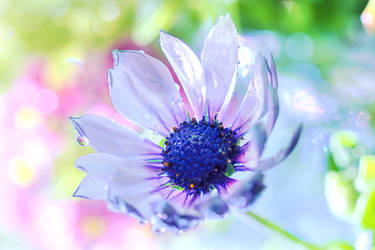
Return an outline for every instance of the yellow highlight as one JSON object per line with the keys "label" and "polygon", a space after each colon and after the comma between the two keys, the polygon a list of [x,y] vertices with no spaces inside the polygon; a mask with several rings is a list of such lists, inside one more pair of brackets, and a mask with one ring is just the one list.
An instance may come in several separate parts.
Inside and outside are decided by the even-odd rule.
{"label": "yellow highlight", "polygon": [[10,176],[12,181],[16,184],[23,186],[27,186],[31,185],[34,180],[34,172],[33,168],[28,162],[21,158],[17,157],[16,157],[12,159],[10,166]]}
{"label": "yellow highlight", "polygon": [[83,219],[81,226],[82,224],[82,230],[85,235],[89,238],[94,239],[92,238],[96,238],[103,234],[103,231],[104,233],[106,227],[105,222],[102,218],[93,216],[90,216]]}
{"label": "yellow highlight", "polygon": [[25,108],[21,108],[16,111],[15,118],[15,123],[17,127],[17,128],[25,130],[35,128],[41,122],[42,118],[40,113],[36,110],[32,108],[26,107]]}
{"label": "yellow highlight", "polygon": [[373,34],[375,31],[375,0],[369,0],[369,1],[366,7],[362,13],[360,17],[362,23],[365,29],[368,33]]}
{"label": "yellow highlight", "polygon": [[356,187],[360,190],[365,190],[367,186],[371,183],[375,183],[375,155],[365,155],[361,157],[359,165],[359,173],[356,180]]}

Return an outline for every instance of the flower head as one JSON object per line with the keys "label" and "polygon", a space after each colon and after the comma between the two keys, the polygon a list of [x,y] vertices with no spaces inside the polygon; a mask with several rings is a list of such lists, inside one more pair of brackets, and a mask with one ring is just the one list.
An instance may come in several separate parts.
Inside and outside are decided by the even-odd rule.
{"label": "flower head", "polygon": [[124,116],[147,131],[151,130],[162,138],[159,144],[112,121],[100,116],[87,115],[72,119],[80,142],[84,141],[98,152],[83,156],[77,160],[76,166],[88,173],[83,180],[73,196],[94,199],[106,199],[111,210],[127,213],[144,222],[151,222],[155,231],[175,230],[182,231],[190,229],[206,216],[223,216],[232,207],[247,208],[258,196],[263,189],[263,172],[286,158],[294,148],[300,136],[301,126],[297,129],[289,145],[271,158],[260,160],[265,143],[273,128],[278,115],[277,82],[276,72],[272,56],[257,55],[254,63],[248,62],[242,64],[239,60],[239,46],[244,46],[229,15],[220,19],[210,32],[205,42],[200,60],[184,42],[164,32],[160,34],[161,47],[178,78],[187,100],[184,104],[178,86],[174,81],[169,70],[163,63],[141,51],[113,51],[114,67],[109,70],[109,83],[111,96],[114,107]]}

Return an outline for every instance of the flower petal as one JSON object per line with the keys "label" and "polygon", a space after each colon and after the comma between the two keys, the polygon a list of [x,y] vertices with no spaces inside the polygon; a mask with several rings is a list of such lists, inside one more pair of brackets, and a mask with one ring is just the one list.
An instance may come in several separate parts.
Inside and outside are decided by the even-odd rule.
{"label": "flower petal", "polygon": [[167,180],[166,178],[138,178],[130,177],[126,174],[114,176],[111,180],[108,187],[107,199],[109,208],[113,211],[128,214],[143,222],[148,222],[153,215],[151,204],[158,201],[163,200],[163,198],[160,193],[154,191],[159,189]]}
{"label": "flower petal", "polygon": [[221,18],[215,26],[210,31],[205,41],[201,56],[202,65],[204,69],[205,73],[207,89],[206,94],[206,103],[210,117],[211,119],[221,108],[227,95],[230,96],[236,82],[235,79],[237,63],[238,43],[238,34],[235,26],[229,14],[225,15],[227,16]]}
{"label": "flower petal", "polygon": [[155,172],[143,166],[143,162],[136,158],[124,158],[108,154],[98,153],[94,153],[82,156],[76,161],[76,167],[88,173],[86,175],[73,195],[74,197],[78,197],[92,199],[105,199],[107,194],[108,184],[113,177],[117,175],[125,175],[133,181],[143,180],[155,175]]}
{"label": "flower petal", "polygon": [[248,129],[253,125],[266,114],[266,106],[267,90],[269,86],[268,82],[267,69],[266,63],[264,57],[258,54],[254,66],[254,70],[251,79],[251,83],[249,87],[248,92],[237,113],[236,118],[233,123],[232,129],[240,129],[240,132],[244,132]]}
{"label": "flower petal", "polygon": [[278,117],[279,113],[279,105],[277,93],[278,83],[276,71],[272,55],[268,55],[266,58],[268,75],[269,79],[270,85],[267,90],[267,111],[268,109],[266,125],[267,135],[269,136],[272,131]]}
{"label": "flower petal", "polygon": [[223,122],[225,127],[228,127],[232,125],[238,111],[241,105],[248,93],[249,86],[251,81],[251,78],[253,71],[254,62],[251,60],[252,58],[250,49],[245,45],[242,42],[238,50],[238,65],[236,79],[234,89],[232,94],[229,100],[223,106],[218,115],[218,119]]}
{"label": "flower petal", "polygon": [[276,165],[283,161],[286,157],[288,157],[295,147],[300,137],[302,131],[303,125],[301,124],[296,130],[293,135],[292,139],[287,147],[280,150],[273,156],[264,160],[260,161],[259,165],[257,169],[260,171],[264,171],[271,168]]}
{"label": "flower petal", "polygon": [[182,99],[178,91],[178,86],[174,81],[168,69],[163,63],[141,51],[125,51],[113,50],[114,64],[114,68],[109,70],[109,77],[110,91],[113,104],[117,110],[127,118],[137,124],[146,128],[156,131],[165,136],[167,136],[173,126],[176,126],[185,119],[185,114]]}
{"label": "flower petal", "polygon": [[153,217],[151,221],[154,231],[159,232],[169,231],[180,232],[186,231],[197,226],[199,222],[202,218],[197,215],[193,215],[188,213],[182,213],[168,203],[166,202],[158,202],[153,205],[153,212],[156,216]]}
{"label": "flower petal", "polygon": [[98,151],[120,156],[143,156],[160,154],[162,148],[154,144],[150,141],[141,137],[123,126],[113,121],[103,117],[95,115],[85,115],[78,118],[70,118],[73,124],[79,135],[79,136],[87,138],[91,147]]}
{"label": "flower petal", "polygon": [[126,158],[104,153],[94,153],[90,154],[84,155],[77,159],[76,166],[80,169],[90,174],[102,175],[109,176],[113,176],[116,174],[139,177],[144,178],[148,178],[152,177],[156,175],[155,171],[149,168],[145,167],[146,162],[140,158],[132,157],[126,157]]}
{"label": "flower petal", "polygon": [[201,202],[195,206],[197,210],[198,210],[207,218],[213,219],[217,218],[221,218],[225,216],[229,211],[229,207],[228,207],[227,203],[218,196],[216,196],[205,200]]}
{"label": "flower petal", "polygon": [[250,129],[250,131],[244,135],[246,143],[243,148],[244,149],[244,153],[240,156],[239,161],[246,164],[247,167],[253,168],[257,167],[258,164],[262,154],[265,147],[265,144],[267,140],[267,133],[266,129],[262,123],[260,123]]}
{"label": "flower petal", "polygon": [[204,76],[204,72],[200,62],[198,58],[190,48],[181,40],[166,33],[162,31],[160,33],[160,45],[163,52],[167,58],[178,78],[184,90],[193,111],[195,115],[199,118],[204,114],[204,98],[206,90],[206,86]]}
{"label": "flower petal", "polygon": [[257,173],[257,174],[246,181],[242,182],[238,181],[232,189],[231,192],[234,192],[230,196],[228,202],[232,207],[235,207],[241,209],[247,209],[250,205],[254,203],[264,189],[265,187],[263,183],[264,175],[260,173]]}
{"label": "flower petal", "polygon": [[88,199],[105,199],[107,190],[108,180],[105,176],[95,175],[88,175],[83,178],[83,179],[76,190],[73,194],[73,197],[76,197]]}

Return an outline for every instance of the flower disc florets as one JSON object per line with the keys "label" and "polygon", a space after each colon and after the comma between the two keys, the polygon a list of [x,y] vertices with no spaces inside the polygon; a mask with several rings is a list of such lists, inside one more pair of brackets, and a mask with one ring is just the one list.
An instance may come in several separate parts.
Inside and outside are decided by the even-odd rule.
{"label": "flower disc florets", "polygon": [[194,118],[190,121],[185,121],[180,124],[178,128],[173,128],[173,132],[166,138],[165,145],[165,150],[163,150],[163,166],[162,170],[170,179],[169,184],[176,188],[185,190],[191,195],[198,195],[209,192],[216,188],[225,187],[228,181],[228,176],[234,172],[234,164],[236,164],[236,159],[240,152],[240,148],[237,144],[239,139],[236,135],[236,132],[222,126],[224,125],[215,120],[207,121],[204,116],[199,122]]}

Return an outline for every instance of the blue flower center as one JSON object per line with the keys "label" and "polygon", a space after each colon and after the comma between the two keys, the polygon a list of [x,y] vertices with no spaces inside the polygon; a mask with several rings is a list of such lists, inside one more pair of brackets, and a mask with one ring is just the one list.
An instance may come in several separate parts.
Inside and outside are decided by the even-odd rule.
{"label": "blue flower center", "polygon": [[165,148],[162,153],[163,157],[163,165],[162,172],[170,178],[169,184],[176,188],[187,191],[189,195],[198,195],[212,191],[214,189],[225,188],[230,179],[228,176],[234,172],[236,160],[240,152],[240,147],[237,145],[238,137],[235,132],[228,128],[224,128],[222,123],[219,123],[216,119],[212,121],[207,121],[204,117],[199,122],[194,118],[190,121],[185,121],[180,124],[178,128],[173,127],[173,132],[166,139],[165,144]]}

